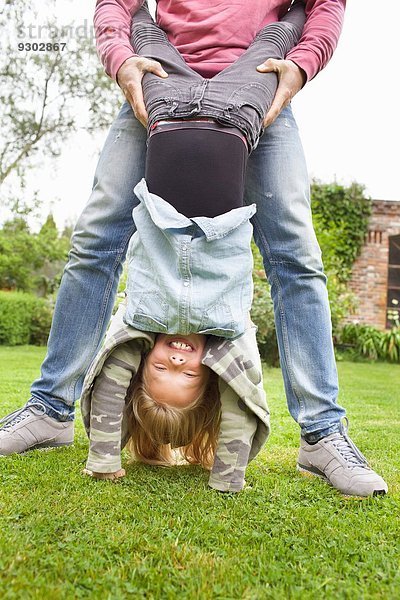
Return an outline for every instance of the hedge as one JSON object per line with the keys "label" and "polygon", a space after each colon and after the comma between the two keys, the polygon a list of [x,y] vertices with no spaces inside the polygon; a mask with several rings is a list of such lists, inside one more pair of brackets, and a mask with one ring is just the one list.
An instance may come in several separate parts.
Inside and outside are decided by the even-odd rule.
{"label": "hedge", "polygon": [[20,292],[16,292],[0,291],[0,344],[12,346],[27,344],[40,345],[46,344],[50,329],[52,316],[52,306],[48,301],[31,294]]}

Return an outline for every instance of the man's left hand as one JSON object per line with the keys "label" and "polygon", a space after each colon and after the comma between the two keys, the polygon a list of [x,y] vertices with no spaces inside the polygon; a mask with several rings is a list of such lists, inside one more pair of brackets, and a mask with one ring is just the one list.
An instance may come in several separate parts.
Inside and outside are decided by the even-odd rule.
{"label": "man's left hand", "polygon": [[257,66],[257,70],[262,73],[273,72],[277,73],[278,79],[278,85],[273,102],[269,110],[264,119],[263,125],[264,129],[273,123],[283,109],[287,106],[298,91],[302,88],[306,81],[306,74],[297,64],[290,60],[279,60],[270,58],[260,65]]}

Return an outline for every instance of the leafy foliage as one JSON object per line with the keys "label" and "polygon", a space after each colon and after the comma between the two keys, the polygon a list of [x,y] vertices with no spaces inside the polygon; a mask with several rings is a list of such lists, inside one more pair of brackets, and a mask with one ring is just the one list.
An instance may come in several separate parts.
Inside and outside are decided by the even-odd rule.
{"label": "leafy foliage", "polygon": [[339,339],[340,343],[350,346],[356,355],[372,360],[380,359],[395,362],[400,362],[400,328],[398,323],[388,332],[381,331],[373,326],[364,325],[352,323],[344,325],[340,333]]}
{"label": "leafy foliage", "polygon": [[397,326],[392,327],[390,331],[383,333],[381,341],[380,348],[381,356],[387,360],[395,362],[400,362],[400,329],[397,323]]}
{"label": "leafy foliage", "polygon": [[251,317],[257,328],[257,341],[261,357],[268,363],[275,366],[279,364],[279,354],[275,326],[273,305],[270,292],[270,288],[263,266],[262,258],[254,241],[252,247],[254,263],[253,276],[254,292],[251,313]]}
{"label": "leafy foliage", "polygon": [[57,229],[53,218],[50,214],[38,234],[31,233],[26,218],[18,215],[4,224],[0,230],[0,289],[17,290],[27,292],[37,290],[43,295],[53,292],[58,282],[67,255],[69,244],[69,231],[60,236]]}
{"label": "leafy foliage", "polygon": [[41,345],[45,344],[50,330],[52,314],[52,307],[48,301],[30,294],[18,292],[8,292],[0,291],[0,344],[12,346],[26,344]]}
{"label": "leafy foliage", "polygon": [[348,290],[346,283],[341,280],[336,273],[331,272],[327,272],[328,277],[327,286],[329,297],[333,335],[335,339],[344,318],[355,311],[357,304],[357,300],[355,294]]}
{"label": "leafy foliage", "polygon": [[313,220],[318,240],[322,249],[326,274],[334,274],[339,283],[347,282],[351,274],[351,269],[355,260],[359,254],[364,243],[372,208],[372,202],[370,198],[365,196],[365,187],[357,183],[352,183],[348,188],[336,183],[324,184],[314,179],[311,189]]}

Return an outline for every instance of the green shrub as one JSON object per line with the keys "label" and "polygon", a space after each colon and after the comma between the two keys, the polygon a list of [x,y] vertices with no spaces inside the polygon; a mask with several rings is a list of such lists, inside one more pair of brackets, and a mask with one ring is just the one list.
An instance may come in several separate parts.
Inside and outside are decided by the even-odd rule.
{"label": "green shrub", "polygon": [[381,359],[386,361],[395,362],[400,362],[400,329],[397,325],[387,332],[382,331],[372,326],[359,324],[345,324],[340,333],[339,340],[340,344],[344,344],[353,348],[353,353],[358,356],[373,360]]}
{"label": "green shrub", "polygon": [[42,345],[46,343],[50,328],[52,315],[52,308],[47,301],[30,294],[19,292],[8,292],[0,291],[0,344],[13,346],[27,344]]}
{"label": "green shrub", "polygon": [[317,238],[321,248],[325,272],[328,277],[328,288],[332,320],[333,336],[337,337],[339,333],[339,327],[345,317],[353,313],[356,307],[356,296],[347,287],[354,261],[360,253],[363,246],[372,209],[372,200],[366,196],[364,186],[353,182],[348,188],[336,183],[324,184],[314,180],[311,187],[313,221]]}
{"label": "green shrub", "polygon": [[254,289],[253,302],[251,312],[251,317],[257,328],[257,341],[261,357],[270,365],[275,366],[279,366],[279,355],[275,328],[273,304],[270,293],[270,287],[264,270],[261,256],[256,246],[253,241],[252,247],[254,263],[253,276]]}
{"label": "green shrub", "polygon": [[275,327],[273,306],[269,290],[269,286],[264,275],[264,279],[260,278],[256,275],[253,275],[254,283],[254,290],[253,303],[251,311],[251,317],[257,328],[257,341],[261,357],[270,365],[275,366],[279,366],[279,355]]}
{"label": "green shrub", "polygon": [[334,273],[328,273],[328,280],[327,285],[331,315],[332,328],[334,339],[338,336],[343,319],[347,316],[354,313],[357,303],[356,296],[348,289],[346,284],[341,281]]}
{"label": "green shrub", "polygon": [[390,361],[395,362],[400,362],[400,329],[397,322],[397,326],[392,327],[390,331],[383,333],[380,348],[381,356]]}
{"label": "green shrub", "polygon": [[339,339],[340,343],[353,347],[355,355],[367,358],[371,360],[377,360],[380,355],[380,349],[382,334],[383,333],[376,328],[368,325],[357,324],[345,324],[340,333]]}
{"label": "green shrub", "polygon": [[30,339],[29,343],[38,346],[46,345],[47,343],[51,325],[53,312],[53,307],[49,302],[42,299],[36,299],[40,301],[35,304],[30,325]]}
{"label": "green shrub", "polygon": [[329,274],[334,273],[340,282],[347,282],[350,276],[352,267],[355,260],[360,253],[364,243],[372,208],[372,199],[366,196],[364,186],[354,182],[349,187],[345,187],[335,182],[326,185],[314,179],[311,186],[311,193],[313,220],[317,237],[322,250],[325,270]]}

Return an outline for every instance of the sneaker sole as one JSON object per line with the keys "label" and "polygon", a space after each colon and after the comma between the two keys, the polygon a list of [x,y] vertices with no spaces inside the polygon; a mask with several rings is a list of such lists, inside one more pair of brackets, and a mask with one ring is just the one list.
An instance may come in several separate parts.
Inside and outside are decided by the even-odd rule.
{"label": "sneaker sole", "polygon": [[[314,476],[318,477],[326,482],[335,489],[332,485],[328,478],[320,471],[316,468],[312,467],[307,467],[298,463],[297,464],[297,471],[303,476],[308,477],[312,477]],[[346,494],[337,490],[344,498],[355,499],[365,499],[370,497],[385,496],[387,492],[383,489],[378,490],[374,490],[371,496],[362,496],[356,495]]]}
{"label": "sneaker sole", "polygon": [[327,477],[318,469],[311,466],[309,467],[304,466],[299,463],[297,463],[297,469],[302,475],[310,477],[312,476],[316,476],[320,478],[329,483],[330,483]]}
{"label": "sneaker sole", "polygon": [[73,445],[73,441],[69,442],[63,443],[55,443],[57,442],[51,443],[45,443],[34,445],[25,451],[29,451],[39,449],[52,449],[62,447],[67,447]]}
{"label": "sneaker sole", "polygon": [[73,445],[73,441],[69,442],[63,443],[46,443],[38,444],[34,446],[30,447],[23,451],[19,452],[14,452],[9,454],[3,455],[5,454],[0,454],[0,458],[5,458],[9,456],[14,456],[18,454],[20,455],[24,454],[33,450],[50,450],[62,447],[68,447]]}

